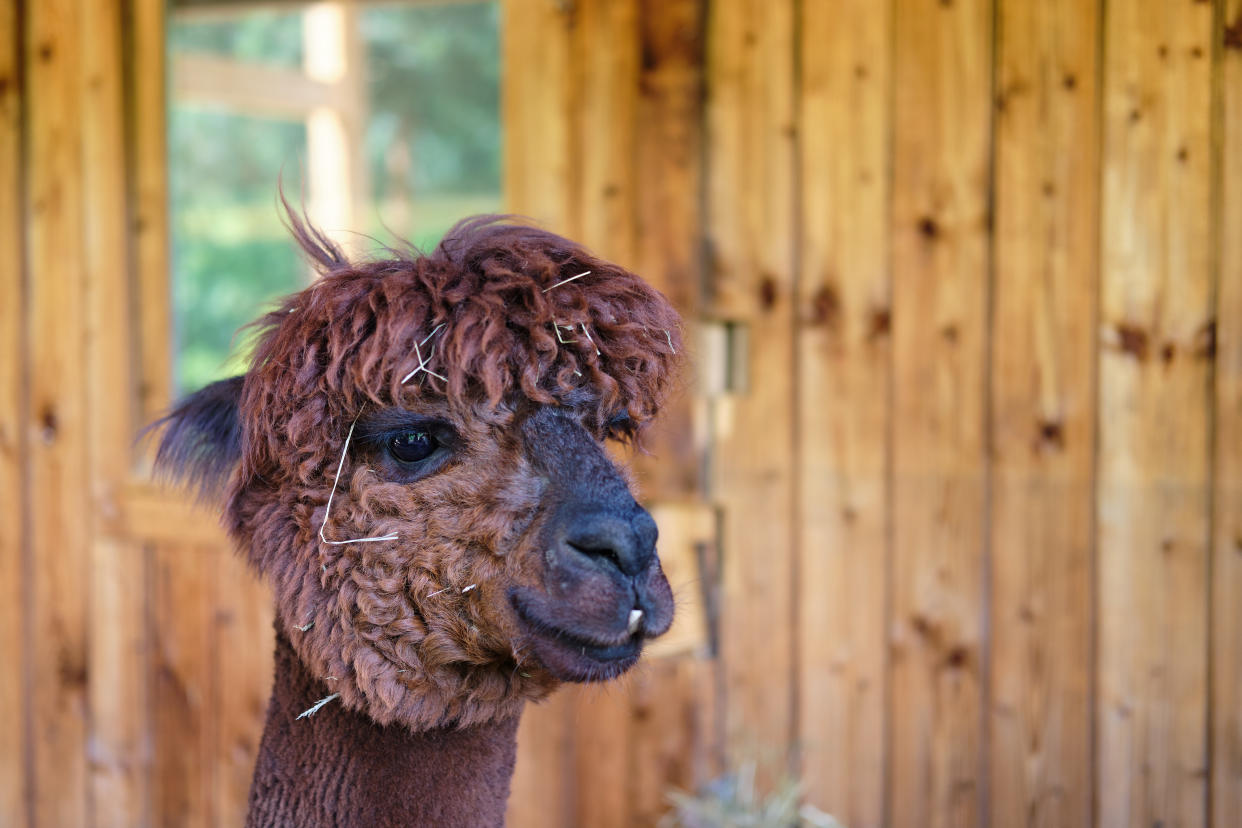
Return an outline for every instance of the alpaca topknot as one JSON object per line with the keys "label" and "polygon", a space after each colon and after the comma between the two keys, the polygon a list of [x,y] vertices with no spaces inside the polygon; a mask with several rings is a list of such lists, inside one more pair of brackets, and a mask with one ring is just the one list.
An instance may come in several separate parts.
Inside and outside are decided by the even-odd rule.
{"label": "alpaca topknot", "polygon": [[352,261],[343,250],[286,204],[286,223],[322,277],[255,323],[259,335],[241,403],[245,440],[243,469],[269,478],[278,468],[322,466],[323,434],[340,434],[366,403],[415,409],[427,398],[444,399],[469,417],[514,410],[526,402],[575,408],[596,428],[622,440],[636,441],[659,409],[676,375],[681,347],[681,320],[666,298],[629,270],[601,259],[568,239],[509,216],[481,215],[457,222],[429,255],[410,247],[384,249],[379,256]]}

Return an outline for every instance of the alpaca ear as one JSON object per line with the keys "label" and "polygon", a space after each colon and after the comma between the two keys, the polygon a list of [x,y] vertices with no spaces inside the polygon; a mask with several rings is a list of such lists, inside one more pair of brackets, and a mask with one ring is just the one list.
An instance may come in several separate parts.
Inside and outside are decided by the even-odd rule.
{"label": "alpaca ear", "polygon": [[187,484],[205,499],[215,499],[220,493],[234,468],[240,460],[242,451],[239,406],[244,377],[238,376],[213,383],[181,400],[171,412],[144,429],[143,434],[159,431],[160,435],[155,461],[156,476]]}

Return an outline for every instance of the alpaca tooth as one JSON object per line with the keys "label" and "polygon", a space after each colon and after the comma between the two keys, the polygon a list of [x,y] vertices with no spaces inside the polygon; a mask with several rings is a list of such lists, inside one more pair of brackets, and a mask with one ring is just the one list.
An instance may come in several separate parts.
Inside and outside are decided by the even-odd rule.
{"label": "alpaca tooth", "polygon": [[642,610],[638,609],[632,609],[629,615],[628,624],[628,634],[633,635],[638,630],[644,614]]}

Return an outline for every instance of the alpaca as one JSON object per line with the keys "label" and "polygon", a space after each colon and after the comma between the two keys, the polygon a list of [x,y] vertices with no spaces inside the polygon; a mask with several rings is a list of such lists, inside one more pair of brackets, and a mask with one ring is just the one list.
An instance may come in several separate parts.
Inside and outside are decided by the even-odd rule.
{"label": "alpaca", "polygon": [[680,320],[665,298],[636,276],[549,232],[495,217],[476,217],[457,224],[431,254],[387,250],[388,258],[352,262],[325,236],[286,208],[291,231],[323,277],[256,322],[257,344],[248,372],[193,393],[162,420],[156,469],[223,501],[225,526],[239,550],[273,587],[276,605],[276,674],[250,795],[249,825],[501,825],[514,764],[518,718],[526,702],[541,700],[561,683],[603,681],[620,675],[638,661],[644,642],[669,628],[674,604],[655,549],[656,523],[635,501],[627,474],[608,457],[606,440],[637,443],[670,389],[680,357]]}

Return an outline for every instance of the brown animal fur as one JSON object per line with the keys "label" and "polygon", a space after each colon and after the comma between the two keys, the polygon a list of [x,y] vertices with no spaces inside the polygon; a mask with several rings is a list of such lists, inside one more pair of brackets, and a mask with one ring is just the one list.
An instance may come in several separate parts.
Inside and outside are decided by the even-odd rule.
{"label": "brown animal fur", "polygon": [[[227,527],[274,589],[278,618],[298,656],[314,676],[330,676],[345,708],[363,712],[381,725],[397,722],[415,730],[512,720],[527,700],[542,698],[559,678],[524,650],[528,639],[507,596],[515,587],[536,588],[542,576],[539,531],[546,517],[546,480],[525,453],[517,425],[538,408],[551,407],[572,417],[597,439],[635,440],[657,412],[669,389],[681,347],[679,319],[667,301],[634,274],[592,256],[572,242],[533,228],[480,217],[457,225],[430,256],[398,253],[391,258],[353,263],[317,231],[292,218],[294,232],[324,275],[260,321],[254,364],[244,379],[240,399],[241,462],[227,491]],[[395,409],[450,422],[459,448],[443,468],[414,482],[400,478],[368,441]],[[330,541],[396,533],[395,542],[324,545],[318,536],[343,443],[353,422],[358,423],[325,530]],[[430,368],[401,383],[419,364],[415,347],[441,325],[438,335],[419,347]],[[668,593],[657,563],[646,579],[651,589]],[[672,615],[653,624],[652,635],[665,629]],[[587,270],[588,276],[551,287]]]}
{"label": "brown animal fur", "polygon": [[473,828],[502,825],[515,757],[517,718],[482,726],[413,733],[401,725],[379,726],[364,715],[330,703],[309,719],[298,719],[307,699],[327,697],[332,684],[311,676],[292,651],[285,635],[277,634],[276,682],[250,795],[249,826],[347,826],[363,828],[390,826],[425,826]]}

